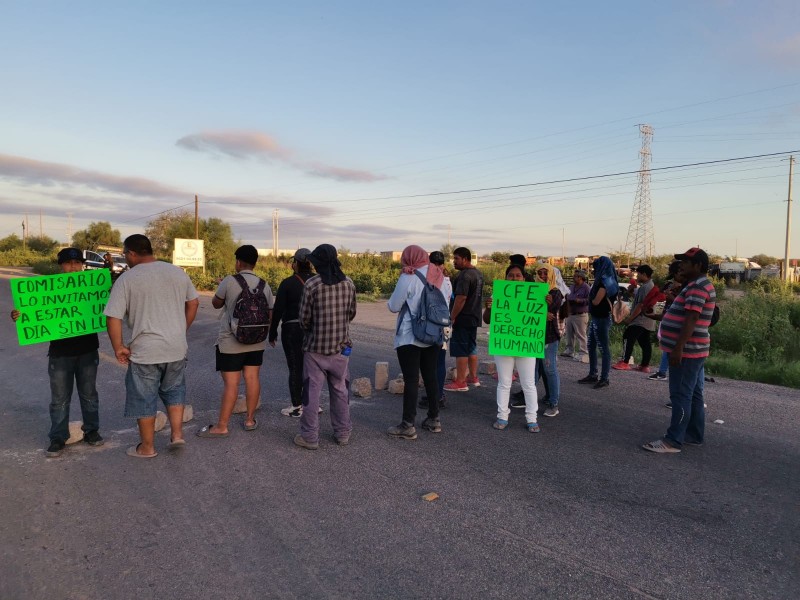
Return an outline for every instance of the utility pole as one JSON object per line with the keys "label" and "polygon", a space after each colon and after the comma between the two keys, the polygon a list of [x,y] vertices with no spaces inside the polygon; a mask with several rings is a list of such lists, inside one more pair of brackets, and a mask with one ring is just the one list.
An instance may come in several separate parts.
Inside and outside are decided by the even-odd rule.
{"label": "utility pole", "polygon": [[26,248],[27,246],[26,225],[26,224],[25,220],[22,221],[23,239],[23,248]]}
{"label": "utility pole", "polygon": [[199,239],[199,208],[198,195],[195,194],[195,239]]}
{"label": "utility pole", "polygon": [[30,234],[30,231],[28,213],[26,213],[25,218],[25,236],[27,242],[27,238]]}
{"label": "utility pole", "polygon": [[278,256],[279,239],[279,209],[273,209],[273,256],[276,257]]}
{"label": "utility pole", "polygon": [[784,280],[788,282],[790,281],[789,269],[790,251],[791,221],[792,192],[793,178],[794,156],[790,156],[789,163],[789,175],[787,210],[786,233],[783,270]]}
{"label": "utility pole", "polygon": [[651,157],[650,147],[654,131],[652,126],[640,123],[639,127],[642,144],[640,152],[640,169],[638,175],[638,184],[625,247],[625,254],[629,256],[628,262],[638,259],[645,260],[647,255],[648,249],[653,247],[654,240],[650,191],[651,169],[650,171]]}

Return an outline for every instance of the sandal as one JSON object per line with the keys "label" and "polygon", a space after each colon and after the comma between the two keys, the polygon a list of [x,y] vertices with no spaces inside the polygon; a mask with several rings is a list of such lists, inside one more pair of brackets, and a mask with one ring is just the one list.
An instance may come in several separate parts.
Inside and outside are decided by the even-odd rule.
{"label": "sandal", "polygon": [[202,428],[196,432],[196,436],[203,438],[221,438],[228,437],[229,432],[222,433],[214,432],[211,430],[214,424],[210,424]]}
{"label": "sandal", "polygon": [[498,419],[494,422],[493,426],[495,429],[502,430],[506,429],[508,426],[508,421],[506,420]]}
{"label": "sandal", "polygon": [[681,452],[681,449],[673,447],[669,445],[663,440],[659,439],[649,443],[644,444],[642,447],[644,449],[656,453],[677,453]]}
{"label": "sandal", "polygon": [[257,429],[258,427],[258,423],[256,419],[254,417],[253,421],[253,425],[249,425],[245,423],[243,423],[243,429],[246,431],[253,431]]}
{"label": "sandal", "polygon": [[533,433],[537,433],[541,431],[540,427],[537,423],[533,422],[535,423],[527,423],[526,425],[527,431]]}
{"label": "sandal", "polygon": [[168,443],[166,447],[168,450],[172,450],[184,447],[186,443],[185,439],[182,438],[177,440],[172,440]]}
{"label": "sandal", "polygon": [[127,455],[132,457],[146,459],[157,457],[158,453],[154,451],[152,454],[142,454],[138,452],[139,447],[142,445],[140,441],[137,445],[129,447],[126,452]]}

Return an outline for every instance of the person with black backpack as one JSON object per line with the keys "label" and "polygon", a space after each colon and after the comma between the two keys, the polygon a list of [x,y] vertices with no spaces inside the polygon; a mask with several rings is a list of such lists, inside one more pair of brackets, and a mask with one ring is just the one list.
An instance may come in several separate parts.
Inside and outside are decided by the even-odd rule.
{"label": "person with black backpack", "polygon": [[247,431],[254,431],[259,426],[255,416],[260,394],[260,372],[274,304],[274,296],[268,284],[253,272],[259,255],[253,245],[243,245],[236,250],[235,275],[229,275],[222,280],[212,300],[213,308],[224,309],[221,317],[216,349],[216,370],[220,372],[224,385],[218,422],[204,427],[197,432],[198,437],[211,438],[220,438],[229,436],[228,424],[237,398],[240,379],[244,374],[247,412],[243,427]]}
{"label": "person with black backpack", "polygon": [[389,428],[387,432],[390,436],[412,440],[418,438],[415,426],[419,379],[421,374],[427,392],[428,404],[427,418],[422,422],[422,428],[437,434],[442,430],[439,415],[439,387],[437,375],[437,363],[444,337],[444,328],[450,325],[448,300],[442,291],[444,275],[440,267],[430,262],[428,253],[420,246],[412,245],[404,249],[401,256],[402,272],[387,305],[390,311],[398,314],[394,344],[405,383],[403,397],[403,416],[400,424]]}

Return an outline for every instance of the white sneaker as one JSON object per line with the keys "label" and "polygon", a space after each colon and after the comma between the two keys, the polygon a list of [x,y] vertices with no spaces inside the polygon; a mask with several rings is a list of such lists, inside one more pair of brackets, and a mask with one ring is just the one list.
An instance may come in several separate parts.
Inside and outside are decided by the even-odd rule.
{"label": "white sneaker", "polygon": [[297,407],[293,406],[289,406],[280,410],[281,414],[284,416],[298,418],[302,415],[303,409],[302,405]]}

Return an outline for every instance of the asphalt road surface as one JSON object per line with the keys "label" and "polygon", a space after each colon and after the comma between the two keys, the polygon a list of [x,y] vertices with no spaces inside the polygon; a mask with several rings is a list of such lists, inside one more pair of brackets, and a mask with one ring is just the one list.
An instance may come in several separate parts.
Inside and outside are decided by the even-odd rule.
{"label": "asphalt road surface", "polygon": [[[443,434],[420,433],[418,441],[391,440],[384,431],[401,420],[401,397],[382,392],[352,402],[354,430],[350,446],[335,446],[325,411],[319,451],[311,452],[291,444],[299,422],[278,413],[288,402],[284,356],[280,347],[266,351],[259,430],[244,433],[237,415],[228,439],[200,439],[191,434],[215,418],[222,386],[212,364],[218,317],[206,294],[189,337],[188,388],[196,419],[187,424],[187,448],[170,454],[167,431],[157,434],[158,458],[144,461],[126,457],[125,448],[138,440],[134,421],[123,418],[124,368],[114,361],[106,335],[101,335],[101,364],[98,376],[104,446],[73,445],[58,459],[45,459],[49,420],[46,345],[19,347],[11,320],[9,284],[0,280],[0,365],[3,387],[0,397],[0,599],[288,598],[796,598],[800,597],[800,434],[800,390],[719,379],[707,387],[707,443],[675,455],[651,455],[638,447],[664,433],[668,420],[666,383],[648,381],[641,373],[613,373],[611,388],[593,392],[573,383],[588,371],[584,364],[562,361],[561,415],[541,421],[542,433],[528,434],[521,410],[514,410],[510,429],[494,431],[494,380],[482,374],[480,388],[449,396],[449,408],[442,413]],[[353,330],[352,377],[371,376],[377,360],[389,360],[392,377],[399,371],[392,347],[393,318],[382,304],[361,305]],[[74,397],[71,419],[80,420],[79,402]],[[420,496],[434,490],[440,499],[426,503]],[[0,268],[0,279],[16,272]]]}

